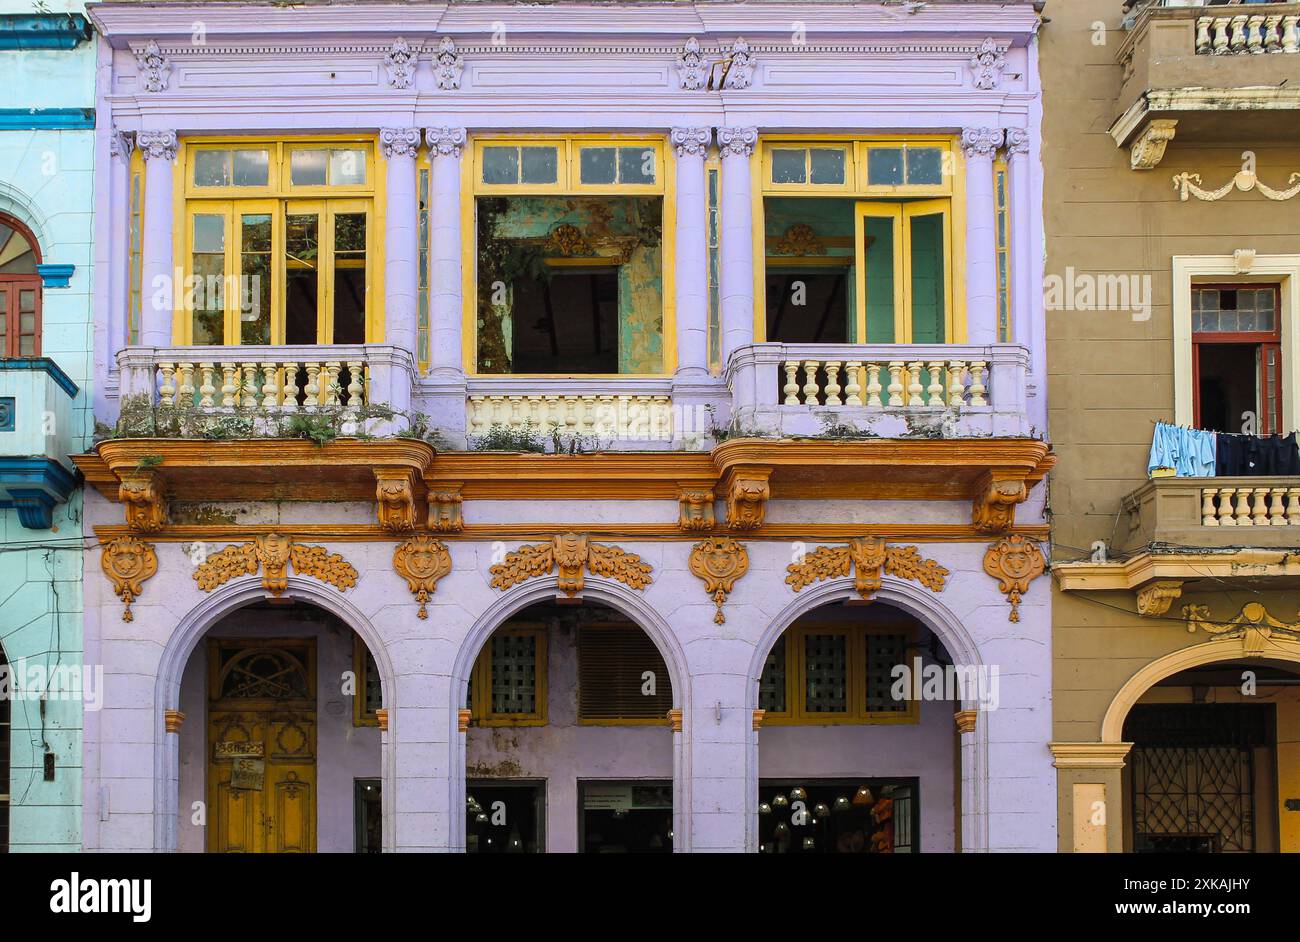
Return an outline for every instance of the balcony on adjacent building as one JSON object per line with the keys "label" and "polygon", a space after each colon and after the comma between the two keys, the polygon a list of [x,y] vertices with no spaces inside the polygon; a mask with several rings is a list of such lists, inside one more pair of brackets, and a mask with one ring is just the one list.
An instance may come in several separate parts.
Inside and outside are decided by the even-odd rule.
{"label": "balcony on adjacent building", "polygon": [[1170,140],[1201,142],[1233,142],[1241,139],[1283,141],[1300,141],[1300,83],[1300,3],[1261,3],[1221,5],[1197,5],[1151,2],[1139,12],[1116,56],[1124,71],[1111,133],[1118,146],[1130,148],[1133,169],[1151,169],[1158,165]]}
{"label": "balcony on adjacent building", "polygon": [[76,485],[75,471],[69,458],[79,437],[74,428],[73,402],[78,394],[78,387],[51,359],[44,357],[0,357],[0,508],[14,508],[23,527],[31,529],[48,529],[53,524],[53,507],[67,499]]}

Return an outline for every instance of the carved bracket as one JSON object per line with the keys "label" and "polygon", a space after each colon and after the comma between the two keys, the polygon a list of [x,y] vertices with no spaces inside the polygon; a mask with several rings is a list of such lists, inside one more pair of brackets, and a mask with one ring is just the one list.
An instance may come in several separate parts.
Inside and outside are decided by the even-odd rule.
{"label": "carved bracket", "polygon": [[294,543],[291,537],[271,533],[264,537],[257,537],[254,542],[229,546],[210,557],[194,571],[193,577],[202,591],[210,592],[231,579],[244,574],[255,574],[261,569],[263,586],[273,595],[280,596],[287,587],[287,566],[291,565],[295,573],[313,577],[342,590],[355,586],[358,574],[354,567],[337,554],[330,554],[324,547]]}
{"label": "carved bracket", "polygon": [[977,532],[993,534],[1004,532],[1014,525],[1016,504],[1026,501],[1029,488],[1023,480],[997,480],[988,472],[980,478],[972,508],[972,523]]}
{"label": "carved bracket", "polygon": [[695,545],[689,557],[689,568],[692,574],[704,581],[706,592],[712,597],[716,607],[714,622],[718,624],[726,623],[723,606],[736,581],[747,572],[749,565],[748,551],[743,544],[729,537],[711,537]]}
{"label": "carved bracket", "polygon": [[462,511],[463,501],[460,484],[451,485],[443,484],[439,490],[430,492],[428,500],[428,528],[440,532],[461,532],[464,526]]}
{"label": "carved bracket", "polygon": [[978,710],[963,710],[954,712],[954,721],[959,734],[972,733],[976,731],[978,715]]}
{"label": "carved bracket", "polygon": [[1300,639],[1300,621],[1284,622],[1271,616],[1263,604],[1252,602],[1244,605],[1239,614],[1225,622],[1216,622],[1209,619],[1209,607],[1191,604],[1183,607],[1182,612],[1187,621],[1187,632],[1194,632],[1198,627],[1212,635],[1228,638],[1240,637],[1243,657],[1258,657],[1264,654],[1274,631],[1279,631],[1293,638]]}
{"label": "carved bracket", "polygon": [[1172,603],[1180,597],[1183,585],[1183,581],[1159,581],[1147,585],[1138,590],[1136,596],[1137,606],[1139,614],[1146,617],[1156,617],[1165,615],[1169,610]]}
{"label": "carved bracket", "polygon": [[393,559],[393,567],[397,574],[406,580],[420,607],[418,613],[419,619],[427,619],[427,603],[431,594],[435,591],[437,582],[452,571],[452,563],[449,551],[443,543],[433,537],[421,534],[413,537],[395,548]]}
{"label": "carved bracket", "polygon": [[679,492],[680,515],[678,524],[680,529],[688,531],[704,531],[713,529],[716,525],[714,505],[716,496],[711,489],[682,487]]}
{"label": "carved bracket", "polygon": [[866,537],[851,540],[845,547],[818,547],[801,561],[788,566],[786,582],[797,592],[816,581],[854,574],[856,591],[866,600],[881,588],[883,573],[918,582],[936,593],[942,591],[949,571],[933,560],[922,558],[916,546],[889,547],[883,538]]}
{"label": "carved bracket", "polygon": [[119,485],[118,498],[125,506],[126,524],[133,529],[142,532],[158,532],[167,523],[167,508],[162,477],[153,471],[138,471],[124,474]]}
{"label": "carved bracket", "polygon": [[1031,582],[1045,572],[1045,560],[1037,544],[1021,535],[1014,534],[989,547],[984,556],[984,570],[999,581],[999,591],[1008,597],[1011,607],[1008,621],[1019,622],[1019,605]]}
{"label": "carved bracket", "polygon": [[101,565],[105,574],[113,584],[115,593],[124,603],[122,618],[124,622],[133,622],[132,602],[139,598],[144,583],[157,572],[158,562],[153,545],[129,536],[124,536],[110,542],[103,547]]}
{"label": "carved bracket", "polygon": [[736,530],[754,530],[760,528],[764,520],[766,503],[770,496],[770,488],[767,475],[740,474],[732,478],[727,489],[726,506],[726,521],[729,528]]}
{"label": "carved bracket", "polygon": [[590,542],[586,535],[570,533],[554,537],[550,543],[521,546],[517,551],[507,554],[505,561],[490,568],[492,587],[504,590],[528,579],[546,575],[559,568],[558,588],[571,598],[583,590],[584,583],[583,568],[592,574],[615,579],[639,591],[650,584],[652,567],[638,557],[619,548]]}
{"label": "carved bracket", "polygon": [[378,521],[381,527],[394,532],[406,532],[416,529],[415,495],[416,473],[413,468],[376,468],[374,472],[377,480],[376,494]]}
{"label": "carved bracket", "polygon": [[1177,120],[1171,119],[1157,119],[1151,121],[1130,144],[1130,164],[1132,170],[1150,170],[1155,168],[1163,159],[1169,142],[1173,140],[1176,132]]}

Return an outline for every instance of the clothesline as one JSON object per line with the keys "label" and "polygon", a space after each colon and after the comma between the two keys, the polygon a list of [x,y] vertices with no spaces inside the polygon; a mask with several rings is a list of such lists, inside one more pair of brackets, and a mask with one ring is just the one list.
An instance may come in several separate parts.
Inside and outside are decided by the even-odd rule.
{"label": "clothesline", "polygon": [[1148,474],[1152,477],[1178,476],[1191,477],[1289,475],[1300,475],[1300,447],[1297,443],[1297,434],[1259,436],[1219,432],[1176,425],[1156,420],[1148,463]]}

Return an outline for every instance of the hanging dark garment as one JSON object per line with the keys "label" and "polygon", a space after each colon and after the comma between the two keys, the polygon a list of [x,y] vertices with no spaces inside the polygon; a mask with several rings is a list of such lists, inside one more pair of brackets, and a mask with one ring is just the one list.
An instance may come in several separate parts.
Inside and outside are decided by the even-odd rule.
{"label": "hanging dark garment", "polygon": [[1216,449],[1216,476],[1272,476],[1300,474],[1300,449],[1297,445],[1297,434],[1293,432],[1286,436],[1274,435],[1262,437],[1221,433],[1217,436]]}

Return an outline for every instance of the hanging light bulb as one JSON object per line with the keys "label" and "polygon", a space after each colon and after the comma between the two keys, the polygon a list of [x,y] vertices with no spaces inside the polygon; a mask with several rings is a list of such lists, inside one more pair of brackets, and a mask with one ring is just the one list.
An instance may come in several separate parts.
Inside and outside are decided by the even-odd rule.
{"label": "hanging light bulb", "polygon": [[789,828],[787,824],[783,821],[777,823],[774,829],[774,835],[778,837],[788,834]]}
{"label": "hanging light bulb", "polygon": [[800,786],[796,786],[789,794],[789,799],[792,801],[801,801],[807,799],[807,794],[804,788]]}
{"label": "hanging light bulb", "polygon": [[485,813],[479,813],[475,819],[477,823],[488,823],[489,819],[488,815]]}
{"label": "hanging light bulb", "polygon": [[758,810],[761,815],[766,815],[772,813],[772,806],[765,802],[759,804]]}
{"label": "hanging light bulb", "polygon": [[841,796],[835,799],[834,808],[834,812],[841,812],[849,810],[853,806],[847,797]]}
{"label": "hanging light bulb", "polygon": [[814,850],[816,845],[814,837],[805,837],[803,840],[803,849],[806,851]]}
{"label": "hanging light bulb", "polygon": [[818,817],[827,817],[830,813],[830,807],[824,803],[817,803],[814,808],[814,814]]}
{"label": "hanging light bulb", "polygon": [[862,785],[856,792],[852,801],[853,805],[868,805],[873,804],[875,800],[870,788],[866,785]]}
{"label": "hanging light bulb", "polygon": [[777,794],[772,801],[773,808],[783,808],[788,806],[788,798],[783,794]]}

